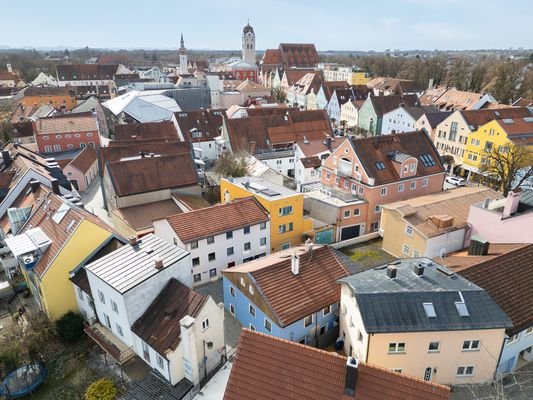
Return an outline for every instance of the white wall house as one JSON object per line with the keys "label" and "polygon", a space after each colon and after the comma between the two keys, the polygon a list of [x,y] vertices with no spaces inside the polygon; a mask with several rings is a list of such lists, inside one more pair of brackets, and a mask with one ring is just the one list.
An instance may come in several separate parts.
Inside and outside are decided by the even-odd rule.
{"label": "white wall house", "polygon": [[416,107],[405,107],[401,106],[391,111],[383,114],[382,133],[383,134],[397,133],[413,131],[415,130],[415,124],[418,119],[423,113],[414,113],[412,109],[418,108]]}
{"label": "white wall house", "polygon": [[199,285],[222,278],[220,271],[270,254],[270,225],[268,213],[254,197],[242,199],[237,199],[228,203],[174,215],[163,219],[154,221],[154,231],[155,235],[190,252],[192,265],[191,274],[193,285]]}

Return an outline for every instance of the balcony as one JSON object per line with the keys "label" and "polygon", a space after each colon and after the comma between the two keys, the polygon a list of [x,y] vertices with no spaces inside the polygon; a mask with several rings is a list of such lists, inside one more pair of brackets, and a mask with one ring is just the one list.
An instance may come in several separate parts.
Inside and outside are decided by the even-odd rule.
{"label": "balcony", "polygon": [[294,157],[295,155],[295,151],[291,149],[273,150],[275,149],[271,150],[259,150],[254,153],[254,155],[257,159],[262,160],[274,159],[283,158]]}
{"label": "balcony", "polygon": [[129,347],[121,341],[107,328],[99,323],[96,322],[91,325],[86,323],[84,330],[87,335],[107,353],[109,354],[121,365],[123,364],[135,356],[135,353],[132,347]]}

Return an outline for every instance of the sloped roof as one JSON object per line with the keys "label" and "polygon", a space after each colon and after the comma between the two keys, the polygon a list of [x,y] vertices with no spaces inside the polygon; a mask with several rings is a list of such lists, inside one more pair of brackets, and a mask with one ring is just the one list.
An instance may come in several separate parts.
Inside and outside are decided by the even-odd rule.
{"label": "sloped roof", "polygon": [[[309,140],[309,139],[305,141],[300,139],[297,143],[300,150],[304,153],[305,157],[310,157],[318,155],[318,154],[330,151],[325,140],[323,139],[319,139]],[[331,151],[335,150],[339,145],[343,143],[343,138],[335,138],[333,137],[331,141]]]}
{"label": "sloped roof", "polygon": [[516,108],[485,109],[479,110],[475,110],[459,111],[469,126],[472,131],[477,129],[481,126],[493,120],[512,118],[517,118],[533,116],[533,112],[526,107],[518,107]]}
{"label": "sloped roof", "polygon": [[237,199],[228,203],[200,209],[174,215],[165,218],[182,242],[187,243],[204,238],[215,235],[268,221],[269,217],[268,213],[254,197]]}
{"label": "sloped roof", "polygon": [[403,108],[415,121],[419,119],[421,116],[425,114],[439,112],[439,109],[433,106],[404,106]]}
{"label": "sloped roof", "polygon": [[290,86],[288,87],[292,86],[307,74],[309,73],[314,74],[319,74],[320,72],[313,69],[286,69],[284,72],[284,76],[286,77],[287,83]]}
{"label": "sloped roof", "polygon": [[377,116],[381,117],[385,114],[397,108],[402,104],[404,104],[407,106],[413,106],[417,104],[417,95],[407,95],[403,96],[399,95],[393,95],[391,96],[371,96],[368,101],[370,101]]}
{"label": "sloped roof", "polygon": [[[436,88],[426,90],[422,95],[419,100],[422,105],[434,105],[441,109],[450,110],[471,110],[474,105],[486,95],[485,93],[478,93],[458,90],[455,88],[438,87]],[[491,96],[490,99],[494,100]]]}
{"label": "sloped roof", "polygon": [[96,150],[91,146],[87,146],[80,152],[76,156],[69,164],[73,167],[79,170],[80,172],[85,173],[91,168],[98,159]]}
{"label": "sloped roof", "polygon": [[131,328],[134,333],[162,356],[166,358],[166,351],[175,351],[181,340],[181,329],[179,321],[186,316],[196,317],[201,310],[208,298],[189,288],[174,278],[171,278],[163,289],[152,302],[146,310],[134,323]]}
{"label": "sloped roof", "polygon": [[92,116],[77,114],[72,115],[67,115],[59,117],[53,117],[41,118],[34,122],[35,130],[35,135],[47,135],[68,133],[89,132],[98,132],[98,128],[95,116]]}
{"label": "sloped roof", "polygon": [[[513,324],[512,328],[507,329],[508,335],[513,335],[533,325],[533,285],[533,270],[532,266],[533,252],[533,244],[496,245],[490,244],[488,256],[469,256],[463,251],[452,254],[441,262],[459,274],[487,291],[488,293],[511,319]],[[505,246],[506,248],[497,254],[491,255],[493,247],[497,249]]]}
{"label": "sloped roof", "polygon": [[178,140],[178,135],[174,123],[171,121],[161,121],[159,122],[150,122],[129,124],[117,125],[115,127],[114,139],[118,141],[125,140],[136,140],[162,138],[173,140]]}
{"label": "sloped roof", "polygon": [[141,92],[137,91],[131,91],[107,101],[103,103],[103,106],[109,109],[114,115],[118,115],[123,112],[140,122],[152,122],[170,120],[175,112],[182,110],[174,99],[163,95],[156,91],[157,93],[150,91]]}
{"label": "sloped roof", "polygon": [[[444,172],[444,168],[440,156],[437,151],[428,135],[422,131],[416,131],[360,139],[348,138],[352,145],[367,174],[371,177],[375,179],[375,185],[398,181],[402,179],[396,170],[388,153],[397,152],[407,154],[418,159],[416,177],[420,177]],[[432,166],[425,166],[420,158],[422,154],[430,155],[435,164]],[[379,170],[376,166],[376,162],[382,162],[386,168]]]}
{"label": "sloped roof", "polygon": [[321,166],[321,161],[319,157],[317,156],[311,156],[313,157],[300,158],[300,161],[304,167],[305,168],[317,168],[317,167]]}
{"label": "sloped roof", "polygon": [[[225,113],[223,109],[213,109],[211,110],[182,111],[175,113],[175,117],[185,140],[190,142],[213,141],[215,137],[221,135],[221,131],[223,124]],[[200,137],[193,137],[192,132],[200,133]]]}
{"label": "sloped roof", "polygon": [[58,76],[60,81],[79,80],[112,80],[117,70],[118,65],[106,64],[64,64],[56,66]]}
{"label": "sloped roof", "polygon": [[316,94],[323,80],[320,74],[307,73],[300,79],[295,83],[291,89],[295,91],[307,95],[313,90]]}
{"label": "sloped roof", "polygon": [[37,96],[72,96],[68,87],[41,86],[29,86],[24,92],[24,97]]}
{"label": "sloped roof", "polygon": [[165,189],[170,189],[195,185],[197,184],[197,176],[195,167],[190,153],[182,153],[180,154],[173,154],[150,157],[138,158],[132,160],[109,162],[106,163],[106,169],[110,176],[116,195],[121,196],[126,196]]}
{"label": "sloped roof", "polygon": [[448,387],[436,384],[361,362],[357,365],[357,379],[355,385],[355,396],[349,396],[344,393],[346,378],[347,358],[333,352],[329,352],[257,332],[242,329],[236,355],[224,395],[224,400],[255,400],[259,398],[266,400],[291,399],[324,400],[371,400],[444,400],[449,399],[450,391]]}
{"label": "sloped roof", "polygon": [[533,113],[531,116],[523,118],[517,118],[501,119],[497,121],[500,126],[506,133],[509,140],[513,141],[513,143],[527,146],[533,144]]}
{"label": "sloped roof", "polygon": [[285,43],[280,43],[279,48],[283,62],[286,66],[303,67],[314,67],[319,61],[319,57],[314,44]]}
{"label": "sloped roof", "polygon": [[452,111],[445,112],[441,111],[437,112],[430,112],[425,114],[431,128],[434,128],[441,122],[453,113]]}
{"label": "sloped roof", "polygon": [[138,233],[144,233],[148,231],[153,232],[153,221],[156,220],[180,213],[182,211],[175,202],[175,201],[171,199],[164,200],[112,210],[116,214],[121,218],[132,228]]}
{"label": "sloped roof", "polygon": [[[335,282],[340,278],[348,276],[348,272],[338,260],[333,250],[326,246],[317,246],[312,251],[312,256],[301,247],[273,254],[224,271],[224,275],[248,274],[255,283],[277,320],[277,325],[284,327],[309,315],[339,301],[340,297],[340,286]],[[299,256],[300,260],[299,275],[294,275],[291,271],[291,256],[294,252]]]}
{"label": "sloped roof", "polygon": [[263,55],[261,62],[261,64],[266,65],[275,65],[282,64],[282,60],[281,51],[278,49],[266,49]]}

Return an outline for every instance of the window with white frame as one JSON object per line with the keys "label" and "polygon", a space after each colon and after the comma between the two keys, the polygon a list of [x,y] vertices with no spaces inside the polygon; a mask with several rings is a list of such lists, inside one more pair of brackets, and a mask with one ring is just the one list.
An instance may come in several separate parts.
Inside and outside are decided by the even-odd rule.
{"label": "window with white frame", "polygon": [[241,276],[240,281],[241,286],[245,287],[246,285],[245,281],[243,277],[242,278]]}
{"label": "window with white frame", "polygon": [[424,178],[422,181],[422,187],[427,187],[429,182],[429,179],[428,178]]}
{"label": "window with white frame", "polygon": [[234,247],[231,247],[227,248],[227,256],[230,256],[234,254]]}
{"label": "window with white frame", "polygon": [[272,332],[272,323],[270,321],[265,318],[264,321],[264,325],[265,329],[269,332]]}
{"label": "window with white frame", "polygon": [[150,357],[149,346],[143,340],[142,345],[143,355],[144,359],[148,362],[150,362]]}
{"label": "window with white frame", "polygon": [[261,222],[260,225],[260,230],[262,230],[266,229],[266,222]]}
{"label": "window with white frame", "polygon": [[360,216],[360,210],[357,208],[353,210],[353,216],[355,217]]}
{"label": "window with white frame", "polygon": [[232,286],[229,287],[230,295],[235,298],[236,296],[236,292],[234,287]]}
{"label": "window with white frame", "polygon": [[250,251],[251,247],[251,243],[249,242],[245,242],[244,245],[244,251]]}
{"label": "window with white frame", "polygon": [[201,324],[202,326],[202,330],[204,330],[208,329],[210,325],[209,320],[208,318],[207,318],[203,320]]}
{"label": "window with white frame", "polygon": [[267,241],[266,237],[262,237],[264,238],[260,238],[260,246],[262,247],[266,246]]}
{"label": "window with white frame", "polygon": [[420,255],[419,251],[415,250],[413,250],[413,257],[417,258],[421,256]]}
{"label": "window with white frame", "polygon": [[408,257],[410,254],[410,246],[406,244],[404,244],[402,250],[403,254],[407,255]]}
{"label": "window with white frame", "polygon": [[193,258],[192,259],[192,266],[194,267],[200,265],[200,259],[199,257],[195,257]]}
{"label": "window with white frame", "polygon": [[480,348],[480,341],[478,340],[467,340],[463,342],[462,350],[465,351],[478,351]]}
{"label": "window with white frame", "polygon": [[364,192],[364,188],[361,186],[359,186],[358,191],[359,194],[363,194]]}
{"label": "window with white frame", "polygon": [[405,232],[407,235],[412,236],[413,231],[413,227],[410,225],[406,225]]}
{"label": "window with white frame", "polygon": [[345,219],[350,218],[350,210],[345,210],[344,213],[344,217]]}
{"label": "window with white frame", "polygon": [[457,369],[456,375],[459,376],[473,376],[474,372],[474,366],[459,366]]}
{"label": "window with white frame", "polygon": [[250,323],[249,325],[249,329],[252,331],[256,331],[256,330],[255,326]]}
{"label": "window with white frame", "polygon": [[248,288],[249,293],[252,295],[254,294],[254,287],[251,285],[249,285]]}
{"label": "window with white frame", "polygon": [[214,236],[211,236],[207,238],[207,244],[211,244],[214,243],[215,239]]}
{"label": "window with white frame", "polygon": [[163,369],[164,367],[164,361],[162,357],[158,354],[156,355],[157,365],[160,369]]}
{"label": "window with white frame", "polygon": [[404,190],[404,184],[402,183],[403,184],[399,184],[398,187],[398,192],[403,192]]}
{"label": "window with white frame", "polygon": [[406,351],[406,344],[403,342],[390,342],[388,348],[388,353],[405,353]]}
{"label": "window with white frame", "polygon": [[118,332],[120,336],[124,336],[123,333],[122,327],[117,323],[116,324],[117,332]]}
{"label": "window with white frame", "polygon": [[323,316],[326,316],[330,314],[331,312],[331,307],[332,309],[331,305],[328,306],[323,309]]}
{"label": "window with white frame", "polygon": [[293,213],[293,206],[291,205],[292,206],[287,206],[279,208],[279,215],[282,216],[288,215]]}
{"label": "window with white frame", "polygon": [[304,320],[304,327],[306,327],[310,326],[313,322],[313,316],[312,314],[310,315],[305,317]]}
{"label": "window with white frame", "polygon": [[376,205],[374,209],[374,212],[377,213],[381,212],[381,207],[380,205]]}
{"label": "window with white frame", "polygon": [[103,293],[99,290],[98,289],[98,294],[100,302],[104,304],[105,304],[105,297]]}
{"label": "window with white frame", "polygon": [[416,181],[412,181],[410,184],[410,190],[415,190],[416,188]]}
{"label": "window with white frame", "polygon": [[434,342],[430,342],[428,348],[428,352],[439,352],[440,350],[440,342],[436,341]]}
{"label": "window with white frame", "polygon": [[380,193],[382,197],[386,196],[387,194],[387,187],[384,187],[383,189],[382,187]]}

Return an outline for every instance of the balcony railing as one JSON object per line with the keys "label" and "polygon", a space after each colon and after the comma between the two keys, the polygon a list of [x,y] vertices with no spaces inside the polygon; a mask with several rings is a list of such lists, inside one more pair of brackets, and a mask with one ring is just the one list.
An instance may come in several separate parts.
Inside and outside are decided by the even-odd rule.
{"label": "balcony railing", "polygon": [[281,158],[294,157],[296,151],[292,150],[274,150],[270,151],[266,150],[262,150],[264,151],[259,151],[255,152],[254,156],[258,159],[260,160],[273,159]]}
{"label": "balcony railing", "polygon": [[94,323],[91,325],[86,322],[84,330],[89,337],[99,345],[102,349],[113,357],[119,364],[123,364],[135,356],[135,353],[133,347],[129,347],[121,341],[106,327],[98,323]]}

